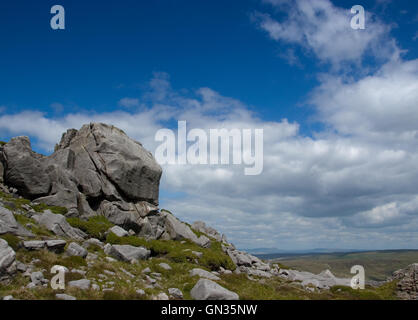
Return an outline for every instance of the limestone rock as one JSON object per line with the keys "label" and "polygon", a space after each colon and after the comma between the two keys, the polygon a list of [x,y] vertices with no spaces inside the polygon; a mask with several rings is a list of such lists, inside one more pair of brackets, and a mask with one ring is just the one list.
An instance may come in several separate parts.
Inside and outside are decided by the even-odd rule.
{"label": "limestone rock", "polygon": [[410,265],[406,268],[398,270],[393,273],[392,277],[387,280],[391,281],[396,280],[398,281],[397,288],[397,293],[398,297],[404,300],[418,300],[418,262]]}
{"label": "limestone rock", "polygon": [[111,221],[116,220],[120,221],[128,227],[132,222],[134,232],[138,232],[143,218],[155,210],[158,200],[159,186],[162,170],[150,152],[144,149],[140,143],[131,139],[121,130],[113,126],[100,123],[92,123],[83,126],[80,130],[71,129],[64,133],[59,144],[55,148],[55,152],[49,156],[43,156],[32,151],[30,142],[28,137],[18,137],[14,138],[2,148],[0,161],[4,170],[4,179],[6,184],[18,190],[20,194],[36,203],[43,203],[54,206],[65,206],[68,210],[68,216],[89,217],[98,213],[109,217]]}
{"label": "limestone rock", "polygon": [[199,277],[208,279],[217,281],[221,279],[217,276],[205,270],[199,268],[195,268],[190,271],[190,275],[191,277],[195,276],[199,276]]}
{"label": "limestone rock", "polygon": [[32,199],[48,195],[51,188],[51,182],[44,159],[45,157],[32,151],[30,142],[28,137],[23,136],[12,138],[3,148],[4,157],[7,163],[4,177],[7,185],[17,188],[21,194],[27,198]]}
{"label": "limestone rock", "polygon": [[121,261],[130,262],[133,260],[142,260],[147,259],[150,255],[150,251],[145,248],[141,247],[136,247],[129,245],[111,245],[110,249],[108,254]]}
{"label": "limestone rock", "polygon": [[175,299],[183,299],[183,294],[181,290],[177,288],[169,288],[168,291],[169,295]]}
{"label": "limestone rock", "polygon": [[16,255],[14,251],[8,244],[6,241],[0,238],[0,282],[6,281],[10,279],[10,277],[14,275],[15,274],[17,270],[16,261]]}
{"label": "limestone rock", "polygon": [[87,279],[83,279],[79,280],[71,281],[68,283],[69,287],[72,287],[77,288],[82,290],[86,290],[90,289],[91,281]]}
{"label": "limestone rock", "polygon": [[115,226],[111,228],[107,231],[114,233],[115,235],[119,237],[123,237],[128,236],[128,232],[124,229],[118,226]]}
{"label": "limestone rock", "polygon": [[59,300],[78,300],[74,297],[66,294],[56,294],[56,298]]}
{"label": "limestone rock", "polygon": [[54,233],[59,236],[66,237],[77,240],[82,240],[88,236],[79,229],[71,227],[64,216],[60,214],[55,214],[48,210],[47,210],[38,218],[38,223]]}
{"label": "limestone rock", "polygon": [[191,295],[193,299],[198,300],[239,300],[239,296],[234,292],[230,291],[216,283],[210,280],[206,279],[200,279],[191,291]]}
{"label": "limestone rock", "polygon": [[73,242],[71,243],[70,243],[66,251],[67,255],[72,256],[78,256],[84,258],[86,258],[88,253],[86,249],[74,242]]}
{"label": "limestone rock", "polygon": [[17,222],[12,212],[6,208],[2,206],[0,206],[0,235],[2,234],[9,233],[20,236],[25,236],[29,237],[33,236],[33,234],[18,223]]}

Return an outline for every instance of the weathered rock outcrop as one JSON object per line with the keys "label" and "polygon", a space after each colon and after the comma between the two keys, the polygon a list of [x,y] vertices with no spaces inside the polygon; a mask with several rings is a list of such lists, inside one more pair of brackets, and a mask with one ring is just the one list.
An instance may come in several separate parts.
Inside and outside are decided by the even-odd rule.
{"label": "weathered rock outcrop", "polygon": [[[111,222],[127,231],[131,230],[137,235],[148,239],[189,240],[203,247],[209,247],[211,243],[210,237],[219,240],[223,238],[213,229],[208,227],[203,223],[197,223],[196,227],[208,236],[202,235],[198,237],[188,225],[180,221],[166,211],[160,212],[158,206],[159,186],[162,170],[150,152],[144,149],[140,143],[131,139],[121,130],[113,126],[100,123],[93,123],[83,126],[80,130],[70,129],[64,133],[53,154],[49,156],[43,156],[32,151],[29,137],[16,137],[0,148],[0,162],[4,171],[4,181],[9,187],[16,188],[19,194],[35,203],[42,203],[52,206],[59,206],[68,208],[67,217],[79,217],[85,219],[95,215],[103,215]],[[41,215],[33,216],[40,224],[59,236],[80,240],[86,236],[83,232],[68,225],[64,216],[46,212]],[[7,223],[3,224],[14,228],[13,214]],[[14,234],[25,231],[21,229],[14,230]],[[118,235],[125,234],[122,229],[118,229]],[[6,215],[0,215],[1,220]]]}
{"label": "weathered rock outcrop", "polygon": [[32,236],[32,233],[19,224],[17,222],[12,212],[6,208],[0,205],[0,235],[8,233],[21,236]]}
{"label": "weathered rock outcrop", "polygon": [[127,223],[131,219],[135,222],[134,216],[147,216],[147,209],[143,202],[158,206],[159,181],[163,170],[154,159],[151,153],[144,149],[141,144],[131,139],[121,130],[109,125],[97,123],[91,123],[82,127],[79,131],[71,129],[64,133],[60,142],[51,156],[46,157],[32,151],[30,142],[27,137],[16,137],[4,146],[1,157],[4,168],[4,180],[7,185],[17,188],[20,194],[29,199],[51,205],[64,206],[69,209],[70,215],[81,216],[88,216],[98,211],[111,218],[118,212],[118,220],[122,215]]}
{"label": "weathered rock outcrop", "polygon": [[415,263],[408,266],[407,268],[398,270],[393,273],[392,277],[387,280],[391,281],[396,280],[398,281],[397,286],[397,294],[399,298],[406,300],[418,300],[418,263]]}
{"label": "weathered rock outcrop", "polygon": [[9,280],[11,276],[15,274],[17,270],[16,255],[14,251],[8,244],[6,241],[0,238],[0,283]]}

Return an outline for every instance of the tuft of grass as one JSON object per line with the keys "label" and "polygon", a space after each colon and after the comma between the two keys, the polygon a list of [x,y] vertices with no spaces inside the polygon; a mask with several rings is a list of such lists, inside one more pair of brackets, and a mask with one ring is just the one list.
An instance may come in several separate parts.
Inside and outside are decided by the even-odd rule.
{"label": "tuft of grass", "polygon": [[7,144],[7,142],[1,141],[0,142],[0,146],[3,146]]}
{"label": "tuft of grass", "polygon": [[6,241],[11,248],[16,251],[20,248],[20,243],[21,243],[20,239],[16,236],[12,234],[8,233],[2,235],[0,235],[0,239],[1,238]]}
{"label": "tuft of grass", "polygon": [[90,218],[86,221],[79,218],[67,218],[67,220],[72,227],[78,228],[85,232],[91,236],[100,240],[105,240],[105,234],[109,228],[115,226],[110,222],[103,216],[95,216]]}
{"label": "tuft of grass", "polygon": [[49,206],[43,203],[41,203],[32,206],[35,211],[40,213],[45,211],[46,210],[50,210],[52,213],[64,215],[68,213],[68,209],[64,207],[56,206]]}
{"label": "tuft of grass", "polygon": [[222,249],[221,243],[216,241],[212,241],[211,248],[203,251],[203,255],[200,260],[200,263],[204,265],[212,270],[217,270],[221,267],[230,270],[234,270],[235,266],[229,255],[225,254]]}
{"label": "tuft of grass", "polygon": [[35,220],[26,216],[22,214],[14,214],[15,218],[17,222],[21,225],[25,227],[28,223],[32,225],[30,229],[31,232],[36,235],[41,236],[45,236],[49,237],[54,235],[53,234],[52,232],[46,229],[39,226]]}

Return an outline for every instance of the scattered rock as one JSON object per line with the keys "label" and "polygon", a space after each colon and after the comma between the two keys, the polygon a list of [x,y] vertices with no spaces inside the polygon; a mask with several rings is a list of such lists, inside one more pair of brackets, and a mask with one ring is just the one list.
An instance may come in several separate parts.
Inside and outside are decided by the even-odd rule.
{"label": "scattered rock", "polygon": [[137,289],[136,292],[138,295],[143,296],[146,294],[144,290],[140,289]]}
{"label": "scattered rock", "polygon": [[87,279],[82,279],[80,280],[70,281],[68,284],[69,287],[72,287],[77,288],[82,290],[86,290],[90,289],[91,281]]}
{"label": "scattered rock", "polygon": [[24,236],[29,237],[33,236],[33,234],[18,223],[17,222],[12,212],[6,208],[0,205],[0,235],[3,234],[9,233],[20,236]]}
{"label": "scattered rock", "polygon": [[7,295],[9,296],[6,296],[2,299],[5,301],[15,300],[12,295]]}
{"label": "scattered rock", "polygon": [[198,300],[238,300],[239,296],[234,292],[230,291],[216,283],[210,280],[206,279],[200,279],[191,291],[191,295],[193,299]]}
{"label": "scattered rock", "polygon": [[55,234],[62,237],[67,237],[76,240],[82,240],[88,236],[79,229],[71,227],[64,216],[60,214],[55,214],[48,210],[47,209],[44,213],[39,216],[38,223],[54,233]]}
{"label": "scattered rock", "polygon": [[142,270],[143,275],[144,274],[151,273],[151,269],[148,267],[146,267],[146,268]]}
{"label": "scattered rock", "polygon": [[181,290],[177,288],[169,288],[168,291],[169,294],[172,298],[177,299],[183,299],[183,294]]}
{"label": "scattered rock", "polygon": [[111,228],[107,231],[113,233],[117,236],[120,237],[124,237],[129,235],[127,231],[124,229],[118,226],[115,226]]}
{"label": "scattered rock", "polygon": [[196,268],[195,268],[190,271],[190,275],[191,277],[195,276],[199,276],[199,277],[208,279],[218,281],[216,280],[220,280],[220,278],[212,273],[202,269]]}
{"label": "scattered rock", "polygon": [[31,282],[36,286],[42,284],[43,280],[44,280],[44,276],[42,272],[38,271],[39,272],[33,272],[30,277],[31,278]]}
{"label": "scattered rock", "polygon": [[40,250],[46,247],[46,242],[44,241],[25,241],[24,240],[23,245],[26,250]]}
{"label": "scattered rock", "polygon": [[59,254],[63,252],[66,245],[66,241],[64,240],[47,240],[46,242],[46,246],[48,249],[49,250]]}
{"label": "scattered rock", "polygon": [[78,256],[84,258],[86,258],[88,253],[86,249],[82,247],[78,244],[74,242],[73,242],[69,244],[66,251],[67,255],[72,256]]}
{"label": "scattered rock", "polygon": [[95,238],[91,238],[83,242],[83,247],[87,249],[91,246],[97,246],[103,249],[104,247],[104,243],[99,240]]}
{"label": "scattered rock", "polygon": [[66,294],[57,294],[55,295],[58,300],[78,300],[74,297]]}
{"label": "scattered rock", "polygon": [[10,277],[14,275],[16,273],[17,269],[17,264],[15,259],[16,257],[15,251],[10,247],[6,241],[0,238],[0,282],[6,281],[10,280]]}
{"label": "scattered rock", "polygon": [[153,297],[153,300],[169,300],[169,298],[166,293],[159,293],[158,295]]}
{"label": "scattered rock", "polygon": [[167,270],[172,270],[171,266],[166,263],[160,263],[159,266],[164,269]]}
{"label": "scattered rock", "polygon": [[118,260],[127,262],[131,262],[133,260],[142,260],[147,259],[150,255],[150,251],[143,247],[136,247],[129,245],[112,245],[109,251],[109,254]]}

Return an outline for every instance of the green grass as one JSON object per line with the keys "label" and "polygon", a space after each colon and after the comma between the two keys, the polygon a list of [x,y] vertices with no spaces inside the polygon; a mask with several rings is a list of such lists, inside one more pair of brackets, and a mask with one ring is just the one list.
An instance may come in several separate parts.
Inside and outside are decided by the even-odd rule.
{"label": "green grass", "polygon": [[7,142],[1,141],[0,142],[0,146],[3,146],[7,144]]}
{"label": "green grass", "polygon": [[48,237],[53,236],[52,232],[44,228],[39,226],[35,220],[26,216],[22,214],[14,214],[15,218],[17,222],[21,225],[26,228],[27,223],[28,224],[32,224],[31,225],[30,231],[34,234],[38,236],[44,236]]}
{"label": "green grass", "polygon": [[67,220],[72,227],[78,228],[85,232],[92,237],[96,238],[100,240],[105,240],[105,232],[110,228],[115,226],[110,222],[103,216],[94,216],[87,220],[83,220],[79,218],[67,218]]}
{"label": "green grass", "polygon": [[53,213],[58,214],[60,214],[64,215],[68,213],[68,209],[64,207],[56,206],[49,206],[43,203],[41,203],[32,206],[35,211],[40,213],[46,211],[44,210],[49,210]]}
{"label": "green grass", "polygon": [[[220,243],[213,241],[211,248],[203,248],[189,241],[182,243],[180,241],[166,240],[148,240],[134,236],[123,237],[119,237],[110,232],[105,241],[111,244],[120,244],[136,246],[142,246],[150,250],[153,256],[164,256],[168,259],[177,263],[191,262],[197,260],[200,265],[212,270],[218,270],[221,266],[227,269],[234,269],[235,267],[229,256],[223,253]],[[193,251],[201,252],[203,254],[201,258],[199,258],[191,252]]]}
{"label": "green grass", "polygon": [[21,240],[16,236],[8,233],[6,234],[0,235],[0,238],[4,239],[12,249],[16,251],[17,250],[21,247],[20,246]]}

